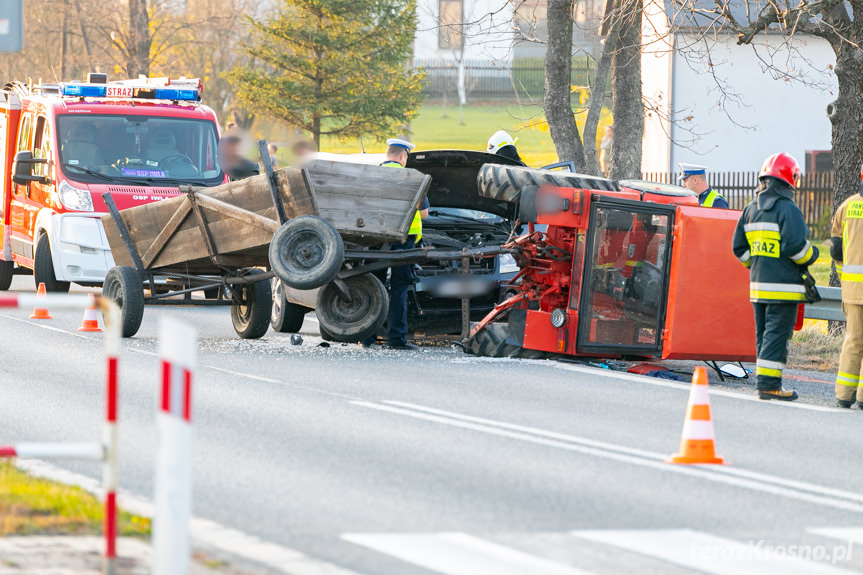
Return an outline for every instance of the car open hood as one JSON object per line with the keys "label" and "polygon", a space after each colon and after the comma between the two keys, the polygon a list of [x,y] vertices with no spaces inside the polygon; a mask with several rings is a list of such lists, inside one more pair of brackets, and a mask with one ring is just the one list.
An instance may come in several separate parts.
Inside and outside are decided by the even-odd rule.
{"label": "car open hood", "polygon": [[517,162],[501,156],[480,151],[462,150],[435,150],[431,151],[419,151],[411,153],[406,166],[432,176],[432,181],[427,194],[430,205],[434,207],[465,208],[491,213],[507,219],[513,219],[515,214],[515,204],[480,196],[477,186],[477,176],[482,165],[488,163],[510,165],[522,165]]}

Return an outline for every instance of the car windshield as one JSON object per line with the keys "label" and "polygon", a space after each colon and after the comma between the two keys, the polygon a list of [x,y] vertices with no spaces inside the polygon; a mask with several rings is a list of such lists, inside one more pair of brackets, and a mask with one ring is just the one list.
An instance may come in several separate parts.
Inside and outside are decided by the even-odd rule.
{"label": "car windshield", "polygon": [[505,220],[499,216],[491,213],[475,210],[459,208],[436,207],[431,208],[432,215],[445,217],[449,216],[455,219],[466,219],[486,222],[491,223],[498,223]]}
{"label": "car windshield", "polygon": [[57,117],[57,129],[61,168],[67,176],[77,181],[99,183],[107,180],[140,185],[166,185],[182,183],[216,184],[222,180],[223,174],[218,162],[215,122],[206,120],[130,115],[68,114]]}

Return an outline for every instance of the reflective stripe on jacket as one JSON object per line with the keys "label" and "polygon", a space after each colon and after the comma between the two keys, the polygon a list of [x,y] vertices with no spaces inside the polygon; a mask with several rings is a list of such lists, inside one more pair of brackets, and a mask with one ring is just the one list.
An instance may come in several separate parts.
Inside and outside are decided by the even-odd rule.
{"label": "reflective stripe on jacket", "polygon": [[701,195],[699,195],[699,201],[701,206],[706,207],[728,208],[729,207],[725,198],[713,189],[711,187],[707,192],[706,197],[702,200]]}
{"label": "reflective stripe on jacket", "polygon": [[836,269],[841,279],[843,302],[851,304],[863,304],[863,196],[855,194],[845,200],[839,207],[833,219],[831,231],[831,237],[842,237],[842,261],[836,261]]}
{"label": "reflective stripe on jacket", "polygon": [[807,240],[808,228],[799,209],[793,201],[791,188],[774,178],[765,178],[765,182],[758,188],[756,198],[745,207],[735,230],[732,247],[735,255],[742,264],[750,269],[750,298],[752,302],[769,303],[785,303],[806,301],[805,290],[800,268],[813,264],[818,258],[818,249]]}
{"label": "reflective stripe on jacket", "polygon": [[[415,235],[417,243],[422,237],[422,217],[418,209],[415,213],[408,232],[409,235]],[[404,168],[401,164],[395,161],[385,161],[379,165],[383,167]]]}

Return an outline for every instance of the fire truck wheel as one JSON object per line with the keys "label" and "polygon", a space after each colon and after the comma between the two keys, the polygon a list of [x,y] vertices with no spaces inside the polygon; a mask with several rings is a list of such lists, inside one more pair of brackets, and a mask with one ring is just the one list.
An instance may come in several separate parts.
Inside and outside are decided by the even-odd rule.
{"label": "fire truck wheel", "polygon": [[102,294],[116,304],[121,309],[121,327],[122,337],[126,338],[134,336],[140,327],[144,312],[144,298],[142,282],[135,268],[128,266],[118,266],[110,269],[105,278],[102,288]]}
{"label": "fire truck wheel", "polygon": [[[238,285],[232,288],[234,301],[231,306],[231,318],[234,329],[238,336],[244,339],[257,339],[263,336],[268,330],[272,304],[272,293],[269,281],[264,280],[252,283]],[[264,273],[262,269],[250,268],[245,271],[245,275],[255,275]]]}
{"label": "fire truck wheel", "polygon": [[269,261],[274,272],[287,285],[296,289],[307,290],[321,287],[334,279],[341,268],[344,258],[344,242],[335,227],[327,221],[317,216],[302,216],[290,220],[281,226],[273,236],[269,249]]}
{"label": "fire truck wheel", "polygon": [[299,332],[303,324],[306,313],[312,310],[308,309],[310,308],[287,301],[284,291],[284,288],[279,278],[274,278],[272,282],[272,292],[273,300],[270,321],[273,331],[280,333],[295,333]]}
{"label": "fire truck wheel", "polygon": [[552,186],[586,189],[617,191],[618,187],[613,181],[602,178],[566,172],[493,164],[484,164],[481,169],[478,176],[478,185],[482,195],[502,201],[511,202],[517,202],[523,188],[531,186],[554,185]]}
{"label": "fire truck wheel", "polygon": [[0,291],[6,290],[10,287],[14,273],[14,261],[0,261]]}
{"label": "fire truck wheel", "polygon": [[38,240],[35,256],[34,269],[34,279],[37,289],[40,283],[44,283],[47,292],[68,292],[70,288],[70,282],[58,281],[55,277],[49,237],[44,233]]}
{"label": "fire truck wheel", "polygon": [[541,359],[549,356],[544,352],[525,349],[515,343],[514,339],[510,338],[509,323],[495,323],[488,325],[474,336],[467,348],[470,353],[484,357],[507,358]]}
{"label": "fire truck wheel", "polygon": [[386,320],[388,308],[388,298],[386,289],[379,279],[371,274],[363,274],[343,279],[350,297],[346,299],[334,282],[327,284],[318,293],[315,310],[322,334],[326,333],[325,339],[338,342],[358,342],[377,333]]}

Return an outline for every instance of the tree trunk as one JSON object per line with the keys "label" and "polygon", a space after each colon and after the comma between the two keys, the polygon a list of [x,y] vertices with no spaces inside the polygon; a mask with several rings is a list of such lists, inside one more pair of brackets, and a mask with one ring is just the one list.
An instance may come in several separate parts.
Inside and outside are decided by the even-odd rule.
{"label": "tree trunk", "polygon": [[130,78],[134,78],[141,74],[149,76],[151,37],[149,27],[149,17],[146,0],[129,0],[129,16],[128,53],[126,71]]}
{"label": "tree trunk", "polygon": [[588,106],[588,111],[583,133],[584,163],[584,172],[597,176],[603,176],[600,169],[596,152],[596,134],[601,111],[605,100],[609,73],[611,66],[612,54],[614,50],[614,29],[606,39],[598,64],[596,73],[591,90]]}
{"label": "tree trunk", "polygon": [[584,171],[584,154],[582,143],[574,117],[571,102],[571,74],[572,18],[573,0],[549,0],[547,9],[548,35],[545,63],[545,88],[544,109],[551,137],[555,145],[559,161],[574,161],[577,171]]}
{"label": "tree trunk", "polygon": [[617,2],[616,19],[612,29],[616,31],[615,40],[616,46],[612,59],[612,77],[614,137],[612,143],[611,177],[616,179],[641,178],[642,141],[644,122],[641,75],[641,43],[643,0],[621,0]]}
{"label": "tree trunk", "polygon": [[68,11],[67,0],[62,0],[61,17],[61,36],[59,60],[59,81],[63,82],[67,80],[66,75],[66,58],[68,46],[68,36],[67,29]]}
{"label": "tree trunk", "polygon": [[87,31],[83,18],[80,0],[75,0],[75,5],[78,21],[87,62],[87,71],[98,71],[93,68],[93,63],[92,54],[89,37]]}

